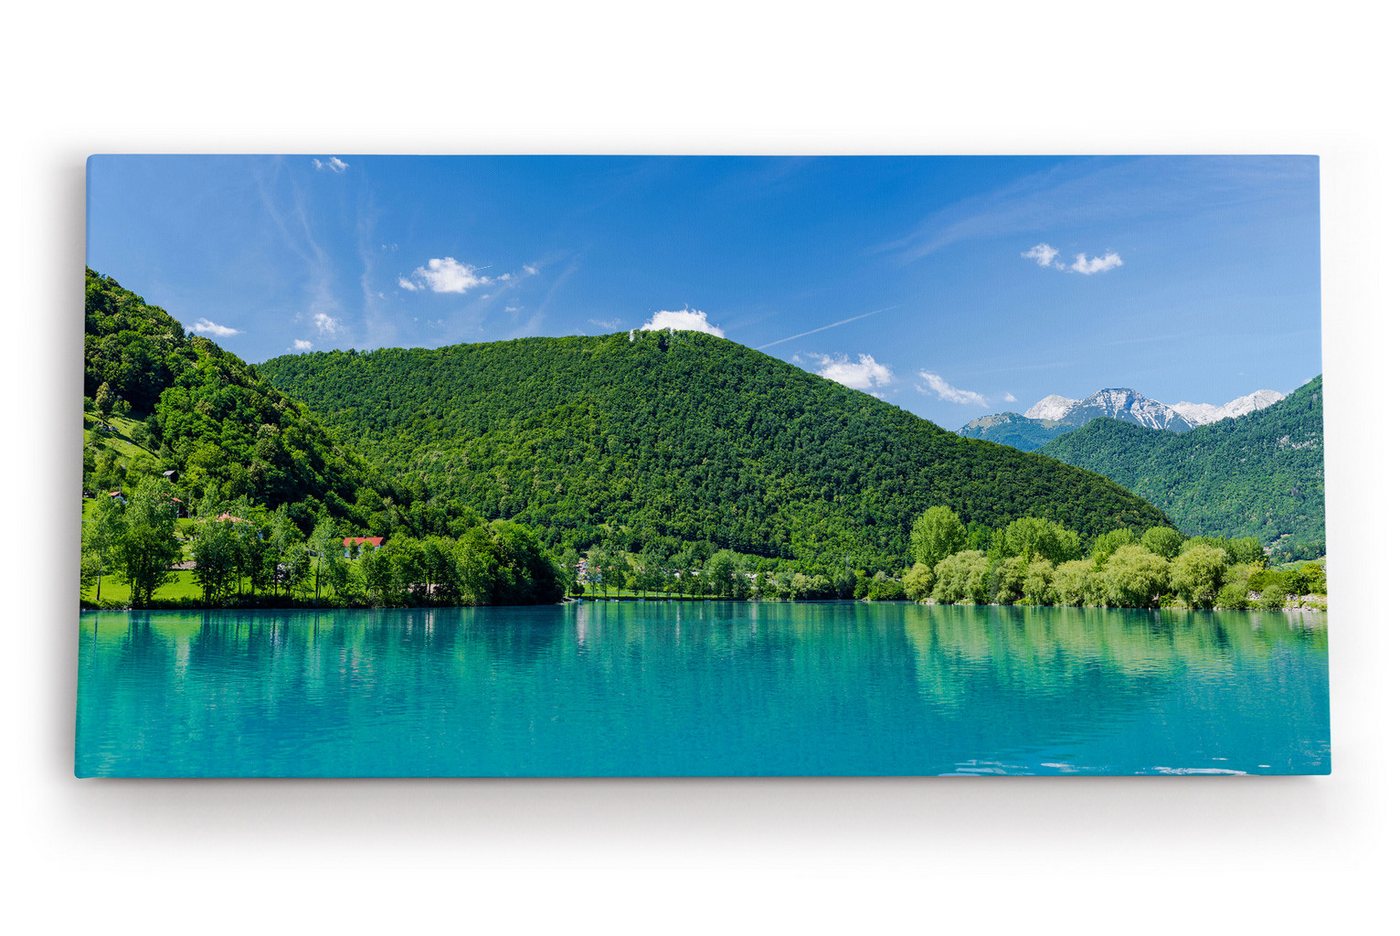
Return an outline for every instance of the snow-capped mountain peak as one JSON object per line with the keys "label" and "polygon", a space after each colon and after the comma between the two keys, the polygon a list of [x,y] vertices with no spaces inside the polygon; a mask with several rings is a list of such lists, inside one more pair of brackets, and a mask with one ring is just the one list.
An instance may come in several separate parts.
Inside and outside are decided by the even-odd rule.
{"label": "snow-capped mountain peak", "polygon": [[1055,394],[1051,394],[1043,398],[1026,411],[1024,415],[1028,418],[1035,419],[1060,420],[1079,401]]}
{"label": "snow-capped mountain peak", "polygon": [[1075,404],[1062,419],[1081,426],[1094,419],[1105,416],[1122,421],[1133,422],[1149,428],[1174,431],[1186,431],[1193,425],[1173,408],[1128,388],[1106,388]]}
{"label": "snow-capped mountain peak", "polygon": [[1202,403],[1180,402],[1172,404],[1173,408],[1195,426],[1213,423],[1225,419],[1234,418],[1266,408],[1284,399],[1284,395],[1276,391],[1268,389],[1260,389],[1218,406]]}

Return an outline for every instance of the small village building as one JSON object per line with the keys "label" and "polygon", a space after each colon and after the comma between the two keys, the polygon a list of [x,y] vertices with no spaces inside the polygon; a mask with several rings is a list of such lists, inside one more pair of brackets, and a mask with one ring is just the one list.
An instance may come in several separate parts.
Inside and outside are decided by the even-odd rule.
{"label": "small village building", "polygon": [[343,537],[343,543],[345,558],[354,558],[362,554],[365,549],[379,550],[383,543],[384,537]]}

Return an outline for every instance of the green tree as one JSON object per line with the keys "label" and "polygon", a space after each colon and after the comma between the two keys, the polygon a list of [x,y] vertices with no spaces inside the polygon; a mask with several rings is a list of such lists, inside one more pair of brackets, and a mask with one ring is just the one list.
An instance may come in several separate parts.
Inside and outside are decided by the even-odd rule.
{"label": "green tree", "polygon": [[995,604],[1012,604],[1021,600],[1024,596],[1025,583],[1030,562],[1024,555],[1010,555],[994,565],[989,581],[989,592]]}
{"label": "green tree", "polygon": [[932,570],[925,564],[921,562],[916,562],[904,573],[903,580],[904,590],[911,600],[920,601],[928,597],[933,587],[934,582]]}
{"label": "green tree", "polygon": [[1170,565],[1170,585],[1190,608],[1211,608],[1223,584],[1228,564],[1228,555],[1225,549],[1202,543],[1185,548]]}
{"label": "green tree", "polygon": [[323,586],[338,592],[343,589],[348,577],[348,570],[345,565],[343,538],[334,519],[327,515],[322,517],[308,538],[308,555],[312,565],[313,591],[315,599],[320,600]]}
{"label": "green tree", "polygon": [[738,557],[732,550],[718,550],[710,559],[706,565],[706,572],[716,597],[725,598],[741,597],[742,588],[739,582]]}
{"label": "green tree", "polygon": [[944,603],[967,601],[984,604],[987,599],[987,577],[990,563],[984,553],[976,550],[963,550],[941,560],[934,569],[935,581],[932,596],[934,600]]}
{"label": "green tree", "polygon": [[424,572],[427,584],[427,602],[437,605],[460,603],[461,575],[455,542],[445,537],[434,535],[423,538]]}
{"label": "green tree", "polygon": [[534,604],[558,602],[563,598],[563,573],[533,531],[523,525],[497,520],[490,525],[493,555],[497,571],[492,596],[493,604]]}
{"label": "green tree", "polygon": [[1215,603],[1216,608],[1224,610],[1246,610],[1251,606],[1247,590],[1241,584],[1234,582],[1228,582],[1221,589]]}
{"label": "green tree", "polygon": [[125,532],[125,520],[122,505],[117,499],[99,494],[92,506],[90,513],[83,526],[82,541],[82,559],[83,587],[96,586],[95,601],[101,602],[101,588],[103,579],[113,568],[119,544]]}
{"label": "green tree", "polygon": [[1154,553],[1168,560],[1174,559],[1180,551],[1183,543],[1183,536],[1173,528],[1165,526],[1155,526],[1145,530],[1139,541],[1142,546]]}
{"label": "green tree", "polygon": [[140,608],[149,605],[155,591],[173,578],[171,566],[180,560],[181,548],[176,536],[176,519],[172,500],[173,490],[168,481],[147,478],[142,480],[131,493],[124,511],[125,528],[116,546],[116,559],[122,576],[130,586],[132,606]]}
{"label": "green tree", "polygon": [[1073,606],[1092,606],[1101,603],[1101,587],[1098,572],[1092,559],[1067,561],[1055,569],[1051,580],[1051,590],[1057,603]]}
{"label": "green tree", "polygon": [[205,605],[212,605],[222,601],[232,592],[239,566],[240,540],[234,528],[240,525],[230,520],[220,520],[216,518],[201,521],[196,530],[192,547],[192,557],[195,563],[194,578],[202,588]]}
{"label": "green tree", "polygon": [[1006,555],[1019,556],[1028,561],[1037,558],[1044,558],[1056,564],[1082,557],[1082,548],[1078,534],[1053,521],[1038,517],[1022,517],[1011,522],[1005,527],[1001,547]]}
{"label": "green tree", "polygon": [[104,381],[98,388],[94,398],[95,410],[101,421],[105,425],[110,421],[117,398],[109,383]]}
{"label": "green tree", "polygon": [[390,554],[385,552],[387,545],[381,549],[366,551],[357,562],[363,579],[366,591],[372,602],[381,606],[391,606],[397,604],[399,596],[396,589],[394,565]]}
{"label": "green tree", "polygon": [[[485,527],[478,526],[469,530],[457,539],[455,550],[458,572],[458,581],[462,600],[469,604],[480,605],[490,604],[496,575],[496,562],[489,533]],[[576,576],[576,564],[573,568]]]}
{"label": "green tree", "polygon": [[1224,546],[1231,564],[1247,563],[1252,564],[1256,563],[1261,564],[1266,563],[1267,556],[1258,538],[1254,537],[1239,537],[1227,540]]}
{"label": "green tree", "polygon": [[915,521],[911,530],[911,549],[914,561],[932,568],[945,558],[961,550],[967,542],[967,528],[951,508],[940,505],[928,508]]}
{"label": "green tree", "polygon": [[1055,599],[1053,581],[1055,567],[1048,559],[1036,559],[1027,566],[1023,590],[1025,602],[1032,605],[1048,605],[1053,603]]}
{"label": "green tree", "polygon": [[1117,528],[1095,538],[1090,549],[1089,557],[1096,567],[1101,568],[1106,562],[1120,547],[1134,543],[1136,538],[1132,530],[1128,528]]}
{"label": "green tree", "polygon": [[1121,607],[1145,608],[1154,606],[1171,585],[1171,569],[1167,559],[1139,544],[1128,544],[1117,549],[1104,564],[1101,575],[1104,597],[1109,605]]}

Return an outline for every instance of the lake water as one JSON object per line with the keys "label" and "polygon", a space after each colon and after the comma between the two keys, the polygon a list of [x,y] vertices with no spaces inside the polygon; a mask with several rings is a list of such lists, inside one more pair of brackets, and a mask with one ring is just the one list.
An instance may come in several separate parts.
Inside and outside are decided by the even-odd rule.
{"label": "lake water", "polygon": [[585,602],[549,607],[434,610],[82,613],[76,771],[81,776],[503,776],[1322,773],[1330,771],[1326,616],[891,605]]}

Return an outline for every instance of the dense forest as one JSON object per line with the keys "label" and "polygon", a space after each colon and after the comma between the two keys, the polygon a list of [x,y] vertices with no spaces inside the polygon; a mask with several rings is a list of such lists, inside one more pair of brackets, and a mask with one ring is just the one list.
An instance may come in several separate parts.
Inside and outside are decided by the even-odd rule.
{"label": "dense forest", "polygon": [[206,338],[187,334],[179,322],[112,279],[86,270],[84,370],[85,392],[84,488],[88,495],[115,490],[144,476],[173,471],[184,503],[193,509],[199,499],[222,504],[243,500],[268,508],[284,507],[294,523],[307,532],[322,514],[343,521],[348,530],[382,535],[398,529],[416,534],[460,532],[475,519],[463,506],[393,482],[350,445],[339,445],[310,411],[262,379],[252,367]]}
{"label": "dense forest", "polygon": [[[423,582],[436,582],[433,599],[473,603],[554,601],[562,594],[557,566],[530,529],[487,523],[460,502],[392,482],[350,446],[338,445],[311,412],[262,380],[251,367],[205,338],[186,334],[178,320],[89,268],[85,287],[84,514],[82,577],[86,602],[103,603],[103,579],[118,578],[122,590],[108,589],[108,603],[150,605],[172,581],[189,586],[175,601],[198,598],[204,603],[291,601],[341,595],[368,572],[361,593],[384,604],[408,601]],[[395,547],[353,567],[338,562],[342,538],[359,535],[393,536]],[[447,541],[460,576],[415,579],[426,542],[439,551]]]}
{"label": "dense forest", "polygon": [[909,524],[928,504],[946,504],[971,523],[995,527],[1027,514],[1047,517],[1090,537],[1122,525],[1140,529],[1167,522],[1162,512],[1103,478],[1043,457],[957,437],[906,411],[730,341],[696,332],[635,332],[596,337],[539,338],[442,348],[323,352],[277,358],[257,367],[261,375],[317,412],[339,435],[399,482],[457,497],[484,517],[510,519],[535,527],[552,547],[581,551],[606,540],[635,553],[650,545],[672,554],[688,543],[817,566],[898,569],[907,563]]}
{"label": "dense forest", "polygon": [[1105,475],[1164,509],[1174,525],[1192,535],[1246,535],[1260,538],[1275,559],[1309,558],[1325,554],[1323,463],[1322,381],[1320,375],[1279,402],[1262,410],[1176,434],[1152,430],[1104,418],[1045,444],[1040,453]]}

